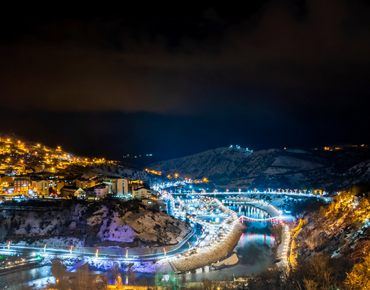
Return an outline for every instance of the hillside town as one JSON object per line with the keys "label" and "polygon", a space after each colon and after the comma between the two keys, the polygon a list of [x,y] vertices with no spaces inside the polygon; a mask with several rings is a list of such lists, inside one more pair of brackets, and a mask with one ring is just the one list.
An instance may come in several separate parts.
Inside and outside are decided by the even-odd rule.
{"label": "hillside town", "polygon": [[117,167],[119,162],[100,158],[85,158],[73,155],[63,150],[60,146],[53,148],[40,144],[29,143],[9,138],[0,138],[0,193],[3,198],[12,198],[18,196],[47,198],[48,197],[90,199],[102,199],[110,195],[114,195],[123,198],[151,198],[153,195],[148,185],[142,180],[130,178],[121,178],[108,172],[95,173],[90,169],[102,167]]}
{"label": "hillside town", "polygon": [[[0,143],[1,177],[0,208],[0,241],[4,257],[0,259],[0,286],[22,285],[28,289],[79,289],[81,282],[86,289],[132,289],[141,287],[157,287],[207,289],[269,289],[269,281],[283,285],[280,289],[290,289],[291,284],[299,283],[306,286],[311,283],[325,286],[355,284],[350,279],[357,276],[366,254],[361,247],[368,248],[369,207],[369,183],[357,183],[368,178],[368,147],[342,149],[334,151],[323,150],[319,153],[297,150],[271,150],[251,152],[237,147],[223,147],[180,158],[149,165],[141,170],[125,167],[117,161],[80,157],[65,151],[59,146],[52,148],[38,143],[34,144],[11,138],[1,138]],[[320,281],[318,273],[306,276],[299,264],[314,272],[318,260],[308,258],[314,252],[331,274],[338,272],[337,267],[330,264],[329,257],[345,265],[348,274],[334,276],[327,281]],[[314,187],[316,175],[312,172],[320,172],[322,178],[325,167],[328,175],[348,172],[343,176],[350,187],[334,192],[321,181],[322,188]],[[30,277],[22,281],[15,281],[15,274],[27,267],[38,273],[39,278]],[[265,174],[270,176],[283,174],[289,182],[271,184],[260,178]],[[259,177],[258,183],[243,183],[244,178],[251,178],[254,173]],[[221,177],[230,180],[227,189],[217,184]],[[230,186],[233,176],[240,178],[240,187]],[[351,176],[351,172],[360,166],[366,168]],[[236,173],[249,168],[254,169],[241,174]],[[331,161],[338,156],[342,156],[335,164]],[[301,174],[295,181],[291,176]],[[282,279],[288,275],[294,280]],[[85,281],[82,276],[90,277]],[[145,274],[148,280],[142,279]]]}

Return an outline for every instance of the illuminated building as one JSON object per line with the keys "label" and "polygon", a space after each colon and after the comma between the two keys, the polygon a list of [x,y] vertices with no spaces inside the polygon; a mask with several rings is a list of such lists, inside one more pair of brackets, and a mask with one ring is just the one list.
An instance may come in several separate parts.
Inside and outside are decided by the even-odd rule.
{"label": "illuminated building", "polygon": [[62,186],[60,193],[60,197],[65,197],[69,198],[76,197],[80,197],[85,195],[85,191],[83,189],[73,186],[64,186],[63,188]]}
{"label": "illuminated building", "polygon": [[146,198],[150,198],[152,196],[151,192],[152,191],[143,187],[142,187],[140,188],[139,188],[133,191],[133,197],[136,198],[141,199]]}
{"label": "illuminated building", "polygon": [[100,184],[93,187],[91,187],[86,189],[86,195],[87,197],[91,197],[99,199],[103,198],[108,194],[109,186],[105,184]]}
{"label": "illuminated building", "polygon": [[28,194],[28,191],[30,187],[31,183],[29,178],[23,177],[19,177],[21,178],[15,178],[14,181],[14,194]]}
{"label": "illuminated building", "polygon": [[32,188],[36,190],[40,196],[41,195],[48,196],[49,194],[49,182],[46,180],[32,180]]}
{"label": "illuminated building", "polygon": [[129,191],[129,183],[127,179],[125,178],[107,177],[108,178],[104,178],[103,183],[108,185],[109,186],[108,193],[113,193],[119,195],[127,194]]}

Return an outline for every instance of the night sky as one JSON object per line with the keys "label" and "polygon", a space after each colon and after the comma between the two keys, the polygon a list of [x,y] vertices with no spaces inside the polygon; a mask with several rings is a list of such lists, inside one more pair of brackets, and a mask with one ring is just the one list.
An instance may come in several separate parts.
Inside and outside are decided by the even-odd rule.
{"label": "night sky", "polygon": [[148,6],[144,1],[134,5],[123,2],[118,6],[97,6],[79,7],[54,3],[50,6],[38,6],[34,3],[4,8],[1,17],[0,60],[1,132],[14,133],[29,140],[63,148],[77,154],[118,159],[127,154],[154,154],[153,161],[182,156],[213,148],[235,144],[256,150],[287,147],[304,149],[342,143],[362,144],[370,143],[370,1],[311,0],[307,1],[261,1],[225,2],[220,5],[202,2],[194,4],[162,5],[157,2]]}

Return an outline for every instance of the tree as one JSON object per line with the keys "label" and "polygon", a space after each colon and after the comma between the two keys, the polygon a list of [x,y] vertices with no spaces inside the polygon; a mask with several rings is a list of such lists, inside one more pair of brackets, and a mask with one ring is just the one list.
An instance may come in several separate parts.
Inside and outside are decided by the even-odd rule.
{"label": "tree", "polygon": [[370,255],[368,255],[365,259],[363,263],[356,264],[348,275],[344,283],[348,286],[349,289],[354,290],[370,289],[370,277],[369,273],[370,265]]}
{"label": "tree", "polygon": [[28,223],[26,229],[26,231],[29,235],[31,231],[31,227],[29,223]]}
{"label": "tree", "polygon": [[213,284],[211,280],[207,279],[203,279],[202,281],[203,285],[202,289],[205,290],[212,290],[212,288]]}
{"label": "tree", "polygon": [[7,234],[7,230],[6,230],[4,225],[0,225],[0,242],[4,240],[5,240],[5,238]]}
{"label": "tree", "polygon": [[120,276],[119,266],[118,262],[113,259],[111,259],[111,272],[113,280],[117,281],[114,283],[117,285],[121,285],[117,282],[120,281],[122,282],[122,280]]}
{"label": "tree", "polygon": [[52,264],[51,271],[52,275],[55,277],[56,281],[62,281],[63,279],[63,277],[66,271],[66,267],[64,266],[59,258],[56,258],[52,260]]}
{"label": "tree", "polygon": [[76,287],[75,289],[84,290],[91,290],[95,289],[93,282],[90,277],[88,271],[83,271],[79,270],[81,271],[77,271],[76,278],[74,282],[74,283]]}
{"label": "tree", "polygon": [[281,223],[274,225],[271,227],[271,230],[275,237],[275,242],[276,240],[277,244],[280,244],[282,240],[282,235],[283,227]]}
{"label": "tree", "polygon": [[127,266],[128,270],[127,268],[127,274],[129,282],[132,285],[133,284],[135,280],[137,275],[136,274],[133,270],[134,263],[129,263]]}
{"label": "tree", "polygon": [[303,281],[304,289],[309,290],[314,290],[318,289],[318,283],[313,280],[304,278]]}
{"label": "tree", "polygon": [[287,277],[286,274],[285,270],[277,267],[274,267],[267,270],[256,276],[253,276],[248,279],[248,284],[247,289],[250,290],[273,289],[287,289],[285,286],[285,282]]}

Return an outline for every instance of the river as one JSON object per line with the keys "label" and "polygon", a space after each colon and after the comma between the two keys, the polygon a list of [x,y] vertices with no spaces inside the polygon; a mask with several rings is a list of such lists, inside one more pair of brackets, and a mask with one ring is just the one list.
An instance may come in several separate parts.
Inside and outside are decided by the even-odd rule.
{"label": "river", "polygon": [[[199,282],[206,278],[212,280],[221,280],[230,278],[234,275],[239,276],[258,273],[265,270],[273,264],[274,256],[271,247],[274,243],[274,239],[271,235],[271,222],[244,222],[249,227],[243,233],[234,250],[240,258],[240,261],[237,265],[226,268],[220,270],[212,271],[207,267],[191,272],[184,274],[177,275],[178,279],[183,282]],[[26,282],[35,280],[41,278],[50,276],[50,266],[45,266],[15,273],[4,276],[0,276],[0,290],[7,284],[17,282]],[[136,283],[144,285],[155,285],[155,274],[145,274],[137,273]],[[127,278],[125,272],[120,274],[125,282]],[[107,271],[108,279],[113,282]],[[193,242],[195,238],[193,237],[189,242]],[[99,270],[92,267],[91,270]]]}
{"label": "river", "polygon": [[40,267],[31,269],[27,269],[13,273],[2,276],[0,276],[0,289],[4,289],[5,285],[7,285],[23,283],[36,280],[42,278],[51,276],[51,266],[44,266]]}

